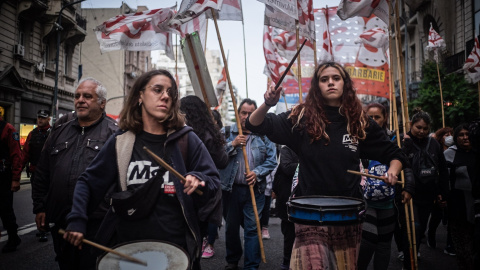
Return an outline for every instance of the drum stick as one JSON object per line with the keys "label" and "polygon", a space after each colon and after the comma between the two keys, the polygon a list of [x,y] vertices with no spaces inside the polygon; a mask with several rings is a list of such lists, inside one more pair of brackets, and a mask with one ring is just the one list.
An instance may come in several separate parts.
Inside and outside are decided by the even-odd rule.
{"label": "drum stick", "polygon": [[[184,184],[186,183],[186,179],[178,172],[162,159],[150,150],[145,146],[142,148],[157,162],[164,168],[174,175]],[[203,195],[203,193],[201,190],[195,189],[195,191],[193,191],[199,195]]]}
{"label": "drum stick", "polygon": [[[385,179],[379,176],[369,174],[356,171],[351,170],[347,170],[348,173],[364,176],[380,180],[384,181]],[[397,181],[397,184],[403,184],[403,182],[401,181]]]}
{"label": "drum stick", "polygon": [[[121,257],[131,262],[147,266],[147,262],[140,260],[129,255],[119,252],[115,250],[96,243],[85,239],[82,239],[82,242],[86,244],[90,245],[106,252],[112,253]],[[66,234],[65,233],[65,230],[63,229],[59,229],[58,233],[62,235]]]}
{"label": "drum stick", "polygon": [[277,89],[281,84],[283,80],[289,71],[291,67],[295,61],[298,55],[302,49],[307,40],[306,38],[292,59],[286,69],[277,83],[274,89]]}

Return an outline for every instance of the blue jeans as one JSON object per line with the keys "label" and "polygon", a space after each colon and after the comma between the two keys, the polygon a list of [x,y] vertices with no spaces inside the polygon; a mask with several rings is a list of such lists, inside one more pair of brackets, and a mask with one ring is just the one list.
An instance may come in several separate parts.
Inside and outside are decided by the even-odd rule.
{"label": "blue jeans", "polygon": [[[232,191],[229,195],[228,201],[229,201],[227,217],[226,218],[226,229],[225,233],[226,237],[226,261],[230,264],[237,264],[241,258],[242,254],[242,245],[240,237],[240,227],[243,223],[244,231],[244,247],[245,249],[243,270],[258,269],[261,260],[259,240],[258,239],[256,224],[252,202],[250,194],[249,187],[245,185],[234,185]],[[257,188],[254,186],[254,191],[258,213],[261,215],[265,201],[265,195],[259,193]]]}

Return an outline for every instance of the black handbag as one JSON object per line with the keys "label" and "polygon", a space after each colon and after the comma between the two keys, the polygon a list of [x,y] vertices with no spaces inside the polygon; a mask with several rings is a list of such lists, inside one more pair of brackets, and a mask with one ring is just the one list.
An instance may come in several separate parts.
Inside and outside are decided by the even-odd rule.
{"label": "black handbag", "polygon": [[137,220],[145,218],[151,213],[161,193],[163,181],[163,176],[166,170],[159,170],[156,176],[153,177],[143,184],[131,190],[127,190],[112,194],[110,201],[110,203],[113,212],[123,219],[128,220]]}

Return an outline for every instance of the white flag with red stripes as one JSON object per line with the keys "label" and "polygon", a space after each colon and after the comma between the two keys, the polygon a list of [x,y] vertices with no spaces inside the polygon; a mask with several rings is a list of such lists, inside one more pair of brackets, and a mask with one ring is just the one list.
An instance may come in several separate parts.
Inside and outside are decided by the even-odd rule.
{"label": "white flag with red stripes", "polygon": [[480,81],[480,44],[477,36],[475,39],[475,45],[465,63],[463,67],[464,70],[466,70],[468,75],[471,80],[471,83],[475,83],[479,81]]}
{"label": "white flag with red stripes", "polygon": [[343,20],[353,17],[357,16],[362,17],[369,17],[373,14],[378,17],[387,24],[389,22],[389,18],[388,13],[389,9],[388,4],[389,0],[342,0],[338,6],[337,15]]}
{"label": "white flag with red stripes", "polygon": [[96,37],[100,45],[100,50],[103,52],[118,50],[139,51],[165,50],[168,56],[173,59],[172,38],[168,24],[169,20],[173,18],[174,14],[173,8],[163,8],[128,14],[118,15],[106,21],[95,28]]}
{"label": "white flag with red stripes", "polygon": [[203,13],[207,10],[211,8],[211,9],[220,10],[223,2],[223,0],[183,0],[177,13],[173,19],[168,23],[174,27],[180,25],[189,21]]}
{"label": "white flag with red stripes", "polygon": [[218,80],[217,85],[215,88],[216,90],[216,94],[219,105],[214,109],[216,109],[220,108],[223,100],[223,97],[227,87],[227,79],[225,67],[222,69],[221,78]]}
{"label": "white flag with red stripes", "polygon": [[355,42],[356,43],[363,43],[365,47],[372,47],[380,49],[382,49],[386,52],[388,50],[389,44],[389,38],[385,30],[379,27],[375,27],[362,33],[359,37]]}
{"label": "white flag with red stripes", "polygon": [[[217,20],[243,21],[243,18],[241,0],[223,0],[223,3],[220,10],[215,11]],[[207,18],[212,18],[212,15],[210,11],[206,12]]]}
{"label": "white flag with red stripes", "polygon": [[445,48],[446,46],[444,39],[435,31],[432,25],[431,24],[429,32],[427,49],[431,50],[433,49],[434,50],[440,48]]}
{"label": "white flag with red stripes", "polygon": [[[277,44],[275,44],[274,38],[279,36],[280,32],[285,32],[279,29],[269,26],[264,26],[264,43],[263,41],[264,49],[264,54],[266,62],[266,66],[264,72],[276,85],[282,75],[285,71],[289,63],[287,59],[281,55],[282,51],[277,48]],[[285,79],[296,79],[291,70],[290,70]]]}
{"label": "white flag with red stripes", "polygon": [[207,25],[206,14],[204,13],[200,15],[187,22],[177,26],[174,30],[173,28],[174,32],[175,33],[179,35],[183,38],[188,34],[190,34],[196,31],[198,32],[200,40],[202,44],[202,48],[205,48],[205,44],[207,29]]}

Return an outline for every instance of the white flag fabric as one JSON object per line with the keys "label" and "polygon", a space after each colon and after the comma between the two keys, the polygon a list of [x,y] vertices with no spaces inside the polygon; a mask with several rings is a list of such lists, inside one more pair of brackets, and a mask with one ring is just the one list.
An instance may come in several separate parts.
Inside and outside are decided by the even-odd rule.
{"label": "white flag fabric", "polygon": [[357,16],[364,17],[369,17],[373,14],[378,17],[383,21],[388,24],[389,20],[388,11],[389,9],[388,4],[389,0],[342,0],[339,5],[337,13],[339,17],[343,20],[353,17]]}
{"label": "white flag fabric", "polygon": [[212,8],[213,9],[220,10],[223,2],[223,0],[183,0],[177,13],[173,19],[168,23],[172,26],[177,26],[187,22],[198,16],[202,13],[208,9]]}
{"label": "white flag fabric", "polygon": [[134,13],[115,16],[95,28],[96,36],[100,46],[101,53],[105,52],[117,50],[140,51],[165,50],[168,56],[173,60],[172,37],[168,25],[168,21],[174,17],[174,11],[172,8],[163,8]]}
{"label": "white flag fabric", "polygon": [[268,0],[256,0],[258,1],[265,4],[265,5],[281,12],[293,19],[298,19],[297,2],[297,0],[278,0],[274,1]]}
{"label": "white flag fabric", "polygon": [[288,14],[287,14],[271,5],[265,5],[265,16],[264,25],[268,26],[272,26],[278,28],[291,32],[296,33],[296,25],[295,20],[298,20],[299,24],[299,35],[305,37],[306,37],[312,41],[315,39],[315,26],[313,6],[312,0],[296,0],[297,8],[297,14],[294,18]]}
{"label": "white flag fabric", "polygon": [[217,99],[218,101],[218,106],[214,108],[216,110],[220,108],[223,101],[223,97],[227,87],[227,79],[225,67],[222,69],[221,78],[218,80],[217,84],[216,88],[215,86]]}
{"label": "white flag fabric", "polygon": [[172,31],[176,34],[180,35],[183,39],[188,34],[190,34],[196,31],[198,32],[200,40],[202,44],[202,48],[205,48],[205,44],[207,29],[207,24],[206,15],[207,14],[203,13],[198,16],[180,25],[176,26],[176,28],[172,28]]}
{"label": "white flag fabric", "polygon": [[[266,66],[264,72],[275,84],[277,83],[289,64],[288,60],[280,55],[277,46],[274,41],[274,38],[279,35],[282,30],[269,26],[264,26],[264,44],[264,54],[266,62]],[[285,79],[295,79],[290,70]]]}
{"label": "white flag fabric", "polygon": [[[217,20],[243,21],[243,18],[241,0],[223,0],[223,5],[221,6],[221,10],[217,10],[215,15],[216,15]],[[206,14],[208,19],[212,18],[212,15],[210,11],[207,11]]]}
{"label": "white flag fabric", "polygon": [[445,48],[446,46],[445,42],[441,36],[435,31],[432,25],[431,26],[429,32],[428,42],[427,49],[431,50],[433,49],[434,50],[440,48]]}
{"label": "white flag fabric", "polygon": [[479,81],[480,81],[480,44],[477,36],[475,39],[475,45],[465,63],[463,67],[463,69],[467,71],[467,75],[468,75],[471,81],[471,83],[475,83]]}
{"label": "white flag fabric", "polygon": [[389,43],[389,38],[385,30],[379,27],[375,27],[362,33],[359,37],[355,42],[356,43],[363,43],[366,47],[370,46],[375,48],[382,49],[385,51],[389,50],[388,49]]}

